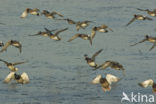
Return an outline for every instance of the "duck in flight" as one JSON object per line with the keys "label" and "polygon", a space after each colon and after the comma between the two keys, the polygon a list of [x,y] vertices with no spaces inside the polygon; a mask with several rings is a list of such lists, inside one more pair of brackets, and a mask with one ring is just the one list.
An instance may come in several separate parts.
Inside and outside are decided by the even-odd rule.
{"label": "duck in flight", "polygon": [[138,85],[144,88],[147,88],[148,86],[152,86],[153,90],[152,88],[153,93],[156,93],[156,83],[151,79],[147,79],[149,80],[146,80],[140,83],[138,83]]}
{"label": "duck in flight", "polygon": [[21,84],[25,84],[29,83],[29,79],[28,74],[24,72],[21,74],[17,74],[14,72],[10,72],[6,77],[3,82],[6,83],[8,83],[12,80],[16,80],[16,82]]}
{"label": "duck in flight", "polygon": [[59,36],[60,33],[65,31],[69,29],[68,28],[64,28],[64,29],[59,30],[54,33],[54,35],[51,31],[50,33],[50,30],[46,29],[46,32],[49,32],[50,35],[49,36],[50,38],[57,41],[61,40],[61,38]]}
{"label": "duck in flight", "polygon": [[101,86],[104,92],[112,90],[111,89],[111,85],[113,81],[114,83],[119,81],[121,79],[111,74],[107,74],[106,77],[102,77],[102,75],[98,75],[92,80],[92,84],[101,84]]}
{"label": "duck in flight", "polygon": [[20,53],[22,52],[22,44],[18,41],[14,40],[10,40],[3,45],[5,46],[2,46],[2,50],[1,48],[0,53],[6,51],[7,49],[10,45],[15,47],[19,49]]}
{"label": "duck in flight", "polygon": [[134,46],[140,43],[142,43],[146,41],[148,41],[155,44],[153,44],[153,46],[148,50],[150,51],[156,47],[156,37],[153,37],[146,35],[145,34],[145,38],[137,43],[136,43],[130,46]]}
{"label": "duck in flight", "polygon": [[134,17],[125,25],[128,26],[129,25],[136,20],[150,20],[151,22],[152,18],[149,18],[149,17],[138,14],[139,15],[135,14]]}
{"label": "duck in flight", "polygon": [[87,21],[80,21],[76,22],[76,30],[79,31],[81,29],[85,29],[89,24],[89,23],[93,22],[91,21],[85,20]]}
{"label": "duck in flight", "polygon": [[48,36],[50,36],[51,32],[58,30],[56,29],[50,30],[46,28],[43,28],[46,30],[43,32],[39,31],[38,33],[31,35],[28,36],[39,36],[39,35],[47,37]]}
{"label": "duck in flight", "polygon": [[57,15],[61,17],[65,17],[63,15],[55,11],[51,12],[47,11],[48,10],[43,10],[41,14],[42,14],[46,17],[50,19],[55,19],[56,17],[55,16]]}
{"label": "duck in flight", "polygon": [[97,67],[97,69],[100,68],[105,69],[109,67],[111,67],[113,69],[118,70],[122,70],[123,71],[123,75],[125,75],[125,67],[124,69],[123,65],[122,65],[118,62],[109,60],[107,61],[106,61],[102,64]]}
{"label": "duck in flight", "polygon": [[100,26],[96,26],[91,29],[94,29],[95,31],[107,33],[108,31],[108,29],[113,32],[113,30],[106,25],[104,24]]}
{"label": "duck in flight", "polygon": [[30,8],[26,8],[24,12],[22,13],[20,17],[23,18],[27,17],[28,14],[30,14],[38,16],[40,15],[40,10],[37,8],[32,9]]}
{"label": "duck in flight", "polygon": [[137,10],[148,12],[146,13],[151,16],[156,17],[156,9],[151,10],[151,11],[148,9],[143,9],[137,8]]}
{"label": "duck in flight", "polygon": [[[45,30],[45,32],[43,32],[39,31],[37,34],[29,35],[30,36],[36,36],[40,35],[51,38],[51,39],[56,40],[61,40],[61,38],[59,36],[60,33],[68,29],[69,28],[65,28],[57,31],[56,30],[58,29],[50,30],[46,28],[44,28]],[[56,31],[55,33],[54,34],[51,32]]]}
{"label": "duck in flight", "polygon": [[87,56],[89,55],[85,54],[84,56],[87,63],[90,67],[97,68],[98,66],[95,61],[96,56],[98,56],[103,50],[104,49],[100,49],[100,50],[93,54],[91,58]]}
{"label": "duck in flight", "polygon": [[10,70],[14,72],[18,70],[18,68],[14,67],[17,65],[26,63],[26,61],[24,62],[19,62],[11,63],[4,60],[0,59],[0,61],[4,62],[4,63]]}
{"label": "duck in flight", "polygon": [[92,30],[91,33],[92,34],[84,34],[78,33],[73,36],[72,35],[72,39],[71,37],[67,42],[71,42],[73,40],[77,38],[80,38],[84,40],[89,40],[89,41],[92,46],[92,41],[96,34],[96,31]]}

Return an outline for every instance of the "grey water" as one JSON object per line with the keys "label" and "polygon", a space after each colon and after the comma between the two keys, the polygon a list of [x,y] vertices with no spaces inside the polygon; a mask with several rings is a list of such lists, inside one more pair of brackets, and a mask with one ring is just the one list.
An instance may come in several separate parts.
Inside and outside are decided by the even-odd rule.
{"label": "grey water", "polygon": [[[155,28],[156,18],[152,17],[153,21],[135,21],[127,27],[125,25],[132,19],[134,14],[140,14],[147,15],[146,12],[137,11],[136,8],[149,9],[156,9],[156,0],[0,0],[0,23],[4,23],[6,25],[0,24],[0,41],[6,42],[11,39],[18,40],[23,44],[21,55],[15,47],[9,47],[6,52],[0,54],[0,58],[10,62],[15,62],[28,60],[28,63],[17,66],[19,69],[18,73],[27,72],[30,78],[30,83],[23,85],[14,83],[4,84],[3,81],[9,72],[4,63],[0,62],[0,104],[96,104],[120,104],[123,91],[129,94],[132,92],[136,93],[147,94],[147,95],[152,94],[152,88],[150,87],[144,89],[138,86],[138,83],[147,79],[151,78],[156,81],[156,49],[148,51],[152,44],[147,42],[131,47],[130,45],[143,39],[145,35],[156,36]],[[89,25],[85,30],[81,30],[77,32],[74,25],[70,25],[65,21],[59,21],[48,19],[43,16],[35,16],[29,15],[24,19],[20,18],[21,13],[27,8],[38,8],[42,11],[43,10],[56,11],[62,13],[66,18],[70,18],[77,21],[89,20],[94,22]],[[103,51],[96,59],[97,63],[102,63],[108,60],[112,60],[120,62],[126,68],[126,76],[122,77],[122,72],[110,69],[93,71],[86,63],[83,56],[85,54],[91,55],[99,49],[103,49]],[[110,73],[123,79],[113,86],[111,92],[103,92],[100,85],[92,85],[91,82],[94,77],[99,74],[105,75]],[[80,33],[90,34],[92,26],[101,26],[104,23],[114,30],[114,32],[102,33],[97,32],[92,46],[88,43],[90,42],[79,39],[74,40],[70,43],[66,41],[75,34]],[[68,27],[68,30],[60,34],[62,41],[55,41],[48,38],[40,36],[32,37],[28,36],[28,35],[37,33],[39,31],[43,31],[45,26],[50,29],[62,29]],[[123,104],[133,104],[133,103],[125,101]]]}

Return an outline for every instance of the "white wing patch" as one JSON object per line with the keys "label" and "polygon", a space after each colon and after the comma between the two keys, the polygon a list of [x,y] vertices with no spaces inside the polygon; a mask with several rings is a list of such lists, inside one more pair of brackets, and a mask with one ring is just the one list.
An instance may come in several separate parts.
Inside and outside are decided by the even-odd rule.
{"label": "white wing patch", "polygon": [[142,87],[145,88],[149,86],[152,86],[153,84],[153,80],[151,79],[147,79],[149,80],[146,80],[138,84]]}
{"label": "white wing patch", "polygon": [[23,18],[25,18],[28,14],[26,10],[25,10],[20,17]]}
{"label": "white wing patch", "polygon": [[120,79],[117,77],[111,74],[107,74],[106,77],[106,78],[110,85],[111,85],[112,82],[118,82]]}
{"label": "white wing patch", "polygon": [[28,73],[23,72],[21,75],[22,81],[23,79],[23,84],[29,83],[29,78],[27,74]]}
{"label": "white wing patch", "polygon": [[100,79],[102,78],[102,75],[97,75],[96,78],[95,77],[92,81],[92,84],[96,84],[100,83]]}
{"label": "white wing patch", "polygon": [[9,83],[13,78],[14,80],[14,76],[15,72],[10,72],[4,80],[5,83]]}

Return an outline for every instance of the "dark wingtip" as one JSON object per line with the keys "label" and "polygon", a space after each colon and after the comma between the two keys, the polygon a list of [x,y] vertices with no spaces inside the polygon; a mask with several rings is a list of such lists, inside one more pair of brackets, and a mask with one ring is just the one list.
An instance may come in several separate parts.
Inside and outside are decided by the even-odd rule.
{"label": "dark wingtip", "polygon": [[140,83],[137,84],[141,87],[142,87],[144,86]]}

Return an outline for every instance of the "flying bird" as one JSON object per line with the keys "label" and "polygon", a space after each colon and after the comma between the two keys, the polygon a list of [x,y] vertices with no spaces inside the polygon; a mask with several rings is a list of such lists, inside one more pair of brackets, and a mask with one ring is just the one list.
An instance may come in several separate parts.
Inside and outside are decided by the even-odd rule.
{"label": "flying bird", "polygon": [[107,33],[108,31],[108,29],[113,32],[113,30],[106,25],[104,24],[100,26],[96,26],[91,29],[94,29],[95,31]]}
{"label": "flying bird", "polygon": [[37,8],[32,9],[30,8],[26,8],[24,12],[22,13],[20,17],[23,18],[24,18],[29,14],[35,15],[39,16],[40,14],[40,10]]}
{"label": "flying bird", "polygon": [[84,40],[89,40],[89,41],[92,46],[92,41],[96,34],[96,31],[92,30],[91,33],[92,34],[82,34],[78,33],[73,36],[72,35],[72,39],[71,37],[67,42],[71,42],[73,40],[77,38],[80,38]]}
{"label": "flying bird", "polygon": [[125,25],[128,26],[129,25],[136,20],[150,20],[151,21],[153,19],[146,16],[141,15],[137,14],[139,15],[135,14],[134,17]]}
{"label": "flying bird", "polygon": [[23,72],[22,74],[17,74],[14,72],[10,72],[6,77],[3,82],[6,83],[8,83],[12,80],[16,80],[16,82],[21,84],[25,84],[29,83],[29,78],[27,74],[28,73]]}
{"label": "flying bird", "polygon": [[76,30],[79,31],[81,29],[85,29],[89,24],[90,23],[93,21],[89,21],[85,20],[87,21],[80,21],[76,22]]}
{"label": "flying bird", "polygon": [[137,10],[148,12],[146,13],[151,16],[156,17],[156,9],[151,10],[151,11],[148,9],[143,9],[137,8]]}
{"label": "flying bird", "polygon": [[10,45],[15,47],[19,49],[20,53],[22,52],[22,44],[18,41],[14,40],[10,40],[3,45],[5,46],[2,46],[2,50],[1,48],[0,52],[3,52],[7,50],[7,49]]}
{"label": "flying bird", "polygon": [[24,62],[19,62],[11,63],[4,60],[0,59],[0,61],[4,62],[5,65],[6,63],[6,65],[10,70],[14,72],[18,70],[18,68],[14,67],[17,65],[26,63],[26,61]]}
{"label": "flying bird", "polygon": [[54,33],[54,34],[49,31],[51,30],[46,29],[46,33],[47,32],[50,34],[49,37],[54,40],[58,40],[57,41],[61,40],[61,38],[59,36],[60,33],[65,31],[69,29],[68,28],[64,28],[64,29],[59,30]]}
{"label": "flying bird", "polygon": [[65,17],[63,15],[55,11],[51,12],[47,11],[48,10],[43,10],[41,14],[42,14],[46,17],[50,19],[55,19],[56,17],[55,16],[57,15],[61,17]]}
{"label": "flying bird", "polygon": [[38,33],[31,35],[28,36],[40,36],[38,35],[45,36],[46,37],[51,35],[51,32],[58,30],[56,29],[50,30],[46,28],[43,28],[46,30],[43,32],[39,31]]}
{"label": "flying bird", "polygon": [[117,82],[121,79],[111,74],[107,74],[105,78],[102,77],[102,75],[98,75],[92,80],[92,84],[99,84],[100,83],[102,88],[104,92],[109,91],[111,90],[111,86],[112,82]]}
{"label": "flying bird", "polygon": [[155,94],[156,90],[156,83],[151,79],[147,79],[149,80],[146,80],[140,83],[138,83],[138,85],[144,88],[147,88],[148,86],[152,86],[153,90],[152,90]]}
{"label": "flying bird", "polygon": [[72,38],[67,41],[70,42],[75,39],[79,37],[80,38],[84,40],[89,40],[89,41],[92,46],[92,39],[90,35],[86,34],[78,34],[80,33],[76,34],[73,36],[72,37]]}
{"label": "flying bird", "polygon": [[130,46],[134,46],[140,43],[142,43],[146,41],[148,41],[155,44],[153,44],[153,46],[148,50],[150,51],[154,48],[156,47],[156,37],[152,37],[147,35],[145,35],[145,38],[137,43],[136,43]]}
{"label": "flying bird", "polygon": [[125,75],[125,67],[124,69],[123,65],[122,65],[118,62],[109,60],[107,61],[106,61],[102,64],[97,67],[97,69],[100,68],[105,69],[109,67],[111,67],[113,69],[118,70],[122,70],[123,71],[123,75]]}
{"label": "flying bird", "polygon": [[87,63],[90,67],[97,68],[98,66],[95,61],[96,56],[98,56],[103,50],[104,49],[100,49],[100,50],[93,54],[91,58],[90,59],[86,53],[84,56]]}

